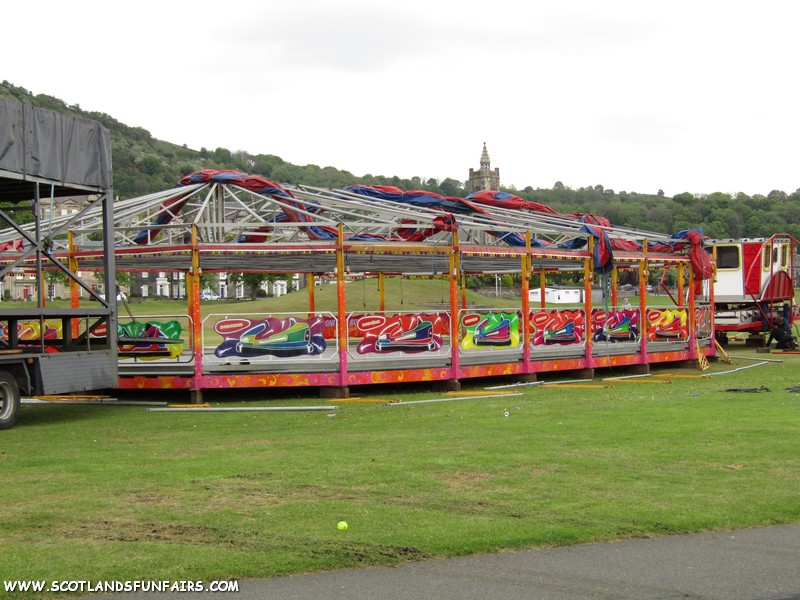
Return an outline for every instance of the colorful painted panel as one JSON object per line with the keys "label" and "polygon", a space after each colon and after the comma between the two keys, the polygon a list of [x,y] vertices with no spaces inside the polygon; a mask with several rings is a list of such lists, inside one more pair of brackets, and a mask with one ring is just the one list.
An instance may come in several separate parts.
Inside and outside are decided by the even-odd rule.
{"label": "colorful painted panel", "polygon": [[520,339],[520,318],[517,313],[473,312],[469,312],[462,315],[461,320],[461,334],[462,338],[461,345],[462,350],[506,349],[518,347]]}
{"label": "colorful painted panel", "polygon": [[674,308],[672,309],[648,310],[647,315],[647,339],[650,341],[667,341],[684,340],[688,339],[688,325],[687,310],[683,308]]}
{"label": "colorful painted panel", "polygon": [[[183,350],[183,342],[180,338],[182,331],[182,325],[176,320],[158,321],[119,323],[117,327],[118,343],[118,353],[120,358],[133,357],[144,360],[154,360],[164,358],[175,358],[181,355]],[[106,324],[100,324],[91,330],[92,337],[106,337]]]}
{"label": "colorful painted panel", "polygon": [[[118,324],[118,335],[120,339],[118,346],[120,357],[133,356],[144,360],[162,358],[175,358],[181,355],[183,348],[183,341],[168,343],[159,339],[169,340],[180,340],[182,329],[181,325],[176,319],[164,322],[152,321],[144,323],[134,322],[122,324]],[[128,343],[124,338],[138,338]]]}
{"label": "colorful painted panel", "polygon": [[576,310],[552,310],[532,313],[531,317],[532,333],[532,346],[577,344],[582,342],[585,336],[586,327],[584,311]]}
{"label": "colorful painted panel", "polygon": [[[44,320],[44,335],[42,335],[42,328],[39,320],[32,321],[19,321],[17,324],[17,336],[19,341],[39,341],[43,338],[45,341],[58,339],[62,337],[62,321],[58,320],[52,322]],[[0,327],[0,337],[4,341],[8,341],[8,325],[4,322]]]}
{"label": "colorful painted panel", "polygon": [[312,356],[322,354],[326,348],[326,342],[323,335],[325,325],[323,318],[301,319],[292,317],[280,319],[271,317],[257,320],[237,317],[222,319],[215,324],[214,329],[224,340],[213,352],[219,358],[234,356],[262,356],[285,357]]}
{"label": "colorful painted panel", "polygon": [[[364,334],[364,329],[359,325],[362,320],[368,317],[374,317],[375,315],[371,313],[351,313],[347,318],[347,326],[349,338],[361,338]],[[324,335],[325,339],[335,340],[338,336],[337,323],[336,317],[328,316],[325,320]],[[436,314],[441,319],[442,329],[440,333],[444,336],[449,335],[449,314],[445,312]],[[385,313],[377,316],[385,318]]]}
{"label": "colorful painted panel", "polygon": [[359,317],[356,326],[358,333],[363,339],[357,346],[356,351],[361,354],[374,353],[382,354],[392,352],[414,353],[423,352],[434,352],[442,348],[445,325],[445,320],[442,315],[438,314],[405,314],[388,316],[382,315],[363,315]]}
{"label": "colorful painted panel", "polygon": [[639,310],[619,310],[607,311],[600,309],[596,309],[592,311],[592,318],[591,327],[593,340],[599,342],[606,342],[635,341],[639,336],[640,331],[639,314]]}

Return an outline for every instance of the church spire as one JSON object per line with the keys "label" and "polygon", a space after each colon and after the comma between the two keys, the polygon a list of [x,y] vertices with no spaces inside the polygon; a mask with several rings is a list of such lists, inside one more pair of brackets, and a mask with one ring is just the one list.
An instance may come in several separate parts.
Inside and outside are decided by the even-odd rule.
{"label": "church spire", "polygon": [[500,183],[499,178],[499,168],[491,169],[489,154],[486,145],[484,141],[480,161],[480,165],[479,170],[469,169],[469,178],[465,183],[465,187],[469,193],[485,190],[499,190]]}
{"label": "church spire", "polygon": [[490,169],[490,159],[486,145],[485,141],[483,144],[483,148],[480,161],[480,167]]}

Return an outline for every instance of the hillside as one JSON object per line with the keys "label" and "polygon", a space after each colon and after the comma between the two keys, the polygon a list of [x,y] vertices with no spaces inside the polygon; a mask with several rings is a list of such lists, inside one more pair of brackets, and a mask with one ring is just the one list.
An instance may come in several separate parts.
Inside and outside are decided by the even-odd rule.
{"label": "hillside", "polygon": [[[234,169],[263,176],[281,183],[300,183],[322,187],[339,187],[351,184],[390,185],[406,190],[421,189],[449,196],[464,196],[463,183],[455,178],[431,179],[372,176],[361,177],[332,166],[295,165],[269,154],[252,154],[242,151],[232,152],[224,148],[195,150],[153,138],[149,131],[140,127],[130,127],[103,113],[83,111],[79,105],[68,106],[65,102],[45,94],[34,94],[4,80],[0,86],[0,97],[14,99],[44,108],[78,115],[99,121],[111,130],[115,194],[121,198],[129,198],[173,187],[184,175],[200,169]],[[789,193],[777,189],[751,196],[718,192],[698,196],[685,192],[672,197],[606,189],[601,185],[573,189],[555,181],[553,188],[502,188],[527,200],[541,203],[567,214],[592,214],[607,217],[616,225],[670,234],[691,227],[701,227],[706,235],[716,238],[762,237],[785,231],[800,239],[800,190]]]}

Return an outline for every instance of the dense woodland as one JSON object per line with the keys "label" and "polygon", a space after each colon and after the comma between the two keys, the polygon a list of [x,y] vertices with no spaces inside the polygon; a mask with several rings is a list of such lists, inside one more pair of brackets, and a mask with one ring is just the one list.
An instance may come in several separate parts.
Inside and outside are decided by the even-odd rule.
{"label": "dense woodland", "polygon": [[[184,175],[200,169],[234,169],[263,176],[280,183],[300,183],[322,187],[338,187],[353,184],[392,185],[405,190],[422,189],[450,196],[465,196],[464,181],[455,178],[427,179],[367,174],[359,176],[332,166],[293,165],[274,155],[232,151],[224,148],[196,150],[156,139],[144,128],[126,126],[105,113],[83,111],[78,105],[70,106],[58,99],[44,94],[35,95],[4,80],[0,86],[0,97],[14,99],[40,107],[78,115],[99,121],[111,131],[115,194],[121,198],[129,198],[173,187]],[[601,185],[573,188],[561,182],[555,182],[552,188],[502,188],[525,199],[545,204],[563,213],[588,213],[606,217],[616,225],[671,234],[690,227],[702,227],[706,235],[715,238],[761,237],[785,231],[800,239],[800,189],[790,193],[776,189],[752,196],[717,192],[700,195],[685,192],[672,197],[606,189]]]}

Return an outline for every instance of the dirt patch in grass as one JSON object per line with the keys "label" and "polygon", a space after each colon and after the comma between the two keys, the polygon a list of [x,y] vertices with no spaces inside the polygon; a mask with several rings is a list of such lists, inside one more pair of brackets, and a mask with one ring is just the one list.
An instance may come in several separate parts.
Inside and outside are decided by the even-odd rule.
{"label": "dirt patch in grass", "polygon": [[140,491],[132,494],[125,502],[126,504],[141,505],[151,507],[178,508],[183,505],[182,500],[174,495],[170,495],[153,491]]}
{"label": "dirt patch in grass", "polygon": [[207,447],[207,450],[219,451],[224,449],[237,448],[247,448],[270,447],[276,446],[279,443],[272,439],[260,438],[255,439],[235,440],[224,442],[217,442]]}
{"label": "dirt patch in grass", "polygon": [[[200,509],[204,506],[213,505],[220,508],[232,508],[243,509],[258,508],[262,506],[284,504],[287,500],[262,481],[235,477],[229,478],[202,480],[192,480],[189,486],[176,488],[170,494],[153,490],[141,490],[119,497],[118,505],[122,507],[145,507],[151,509],[178,510],[195,512],[194,508]],[[202,500],[198,505],[197,490],[202,490]]]}
{"label": "dirt patch in grass", "polygon": [[450,491],[456,492],[460,492],[484,487],[486,483],[492,479],[493,474],[488,472],[472,470],[466,471],[452,471],[442,474],[440,478],[442,482]]}
{"label": "dirt patch in grass", "polygon": [[219,543],[219,532],[209,527],[184,524],[149,522],[139,522],[127,520],[99,520],[101,521],[65,523],[56,534],[66,537],[98,541],[151,542],[204,543]]}
{"label": "dirt patch in grass", "polygon": [[213,504],[219,507],[230,507],[244,508],[268,505],[274,506],[287,503],[288,499],[285,492],[277,490],[271,473],[245,473],[221,478],[193,480],[189,483],[202,489],[206,504]]}
{"label": "dirt patch in grass", "polygon": [[385,564],[389,562],[402,562],[416,560],[421,560],[431,557],[420,549],[406,546],[356,543],[352,542],[348,543],[337,542],[321,545],[317,544],[310,552],[311,557],[324,557],[328,560],[332,558],[337,562],[348,564],[369,565]]}
{"label": "dirt patch in grass", "polygon": [[195,544],[225,546],[254,546],[256,533],[223,529],[215,527],[182,523],[150,522],[140,522],[129,520],[102,520],[100,521],[66,523],[53,533],[67,538],[106,542],[135,542],[158,543]]}
{"label": "dirt patch in grass", "polygon": [[408,546],[380,544],[341,540],[322,542],[315,540],[311,541],[302,537],[275,537],[261,532],[236,530],[195,524],[158,522],[138,522],[131,520],[102,520],[94,522],[83,521],[63,524],[52,534],[63,538],[93,542],[114,542],[200,545],[244,549],[257,552],[276,552],[283,553],[292,549],[303,554],[319,567],[324,568],[326,564],[337,565],[374,565],[431,558],[422,549]]}
{"label": "dirt patch in grass", "polygon": [[301,485],[296,489],[290,492],[292,499],[297,500],[319,500],[348,502],[361,500],[370,492],[371,487],[366,485],[348,486],[312,485]]}

